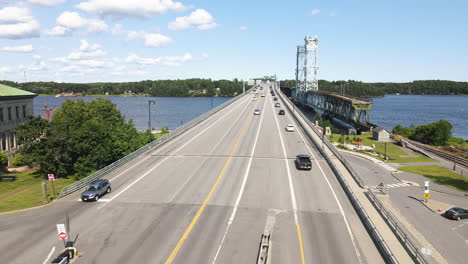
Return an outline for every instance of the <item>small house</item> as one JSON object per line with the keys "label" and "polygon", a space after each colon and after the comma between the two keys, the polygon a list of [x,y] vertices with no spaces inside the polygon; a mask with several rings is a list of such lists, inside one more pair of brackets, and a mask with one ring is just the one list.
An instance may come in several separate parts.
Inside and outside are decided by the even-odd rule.
{"label": "small house", "polygon": [[372,131],[373,134],[372,139],[378,141],[386,142],[390,141],[390,133],[387,131],[382,127],[379,126],[375,128]]}

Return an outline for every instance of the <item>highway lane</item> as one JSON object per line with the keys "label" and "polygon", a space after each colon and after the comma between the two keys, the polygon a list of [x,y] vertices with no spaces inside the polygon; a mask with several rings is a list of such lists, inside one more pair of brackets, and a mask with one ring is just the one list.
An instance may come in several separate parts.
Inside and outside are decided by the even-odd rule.
{"label": "highway lane", "polygon": [[[0,236],[7,237],[17,230],[23,230],[12,224],[13,220],[34,230],[41,230],[40,235],[31,234],[34,245],[28,245],[26,256],[14,257],[20,250],[8,252],[4,249],[20,243],[20,239],[11,239],[7,242],[0,242],[0,254],[17,263],[45,257],[52,246],[61,247],[55,233],[55,223],[62,221],[64,212],[69,210],[72,221],[72,232],[80,234],[76,244],[81,254],[75,263],[129,263],[137,261],[141,263],[164,263],[179,244],[171,263],[213,263],[216,256],[216,263],[253,263],[256,258],[261,235],[266,229],[272,232],[272,263],[301,263],[302,259],[292,199],[291,185],[296,192],[298,221],[301,225],[305,263],[358,263],[355,247],[337,202],[316,164],[311,172],[296,172],[292,158],[300,152],[309,153],[298,132],[287,133],[282,129],[290,121],[286,116],[275,119],[271,98],[267,97],[253,102],[250,96],[245,96],[210,119],[156,151],[137,160],[113,174],[113,192],[98,203],[82,203],[76,201],[76,194],[43,210],[34,210],[18,215],[0,215]],[[279,136],[284,135],[285,149],[292,182],[289,180]],[[345,197],[335,182],[331,182],[339,200],[346,204]],[[209,196],[206,206],[194,223],[195,216]],[[253,117],[252,113],[255,108],[262,108],[262,115]],[[43,216],[32,225],[30,217]],[[324,173],[333,179],[329,168],[324,167]],[[10,230],[3,229],[3,224],[10,221]],[[184,237],[191,224],[190,234]],[[354,226],[350,229],[362,230]]]}
{"label": "highway lane", "polygon": [[[72,232],[81,234],[77,242],[78,247],[83,246],[82,257],[86,256],[87,247],[96,248],[92,243],[86,243],[84,234],[87,230],[104,229],[112,225],[114,221],[107,219],[105,214],[96,211],[102,204],[75,202],[80,197],[78,193],[42,209],[35,209],[14,214],[0,214],[0,233],[3,238],[9,238],[0,240],[0,251],[2,258],[10,263],[29,263],[45,257],[53,246],[60,248],[62,243],[57,239],[55,223],[64,223],[65,213],[70,213],[72,225]],[[166,154],[193,139],[196,135],[216,122],[226,122],[222,125],[229,125],[234,117],[240,113],[233,111],[241,107],[247,107],[246,103],[250,99],[244,98],[233,104],[186,133],[157,150],[154,155]],[[111,182],[114,190],[110,197],[133,181],[137,177],[143,174],[156,162],[163,159],[159,156],[144,155],[125,166],[115,171],[110,177],[116,179]],[[103,232],[89,232],[96,235],[96,240],[104,240],[109,237],[101,236]],[[144,214],[144,212],[134,212],[128,211],[128,215]],[[115,219],[120,221],[120,217],[117,212]],[[220,118],[226,114],[226,118]]]}

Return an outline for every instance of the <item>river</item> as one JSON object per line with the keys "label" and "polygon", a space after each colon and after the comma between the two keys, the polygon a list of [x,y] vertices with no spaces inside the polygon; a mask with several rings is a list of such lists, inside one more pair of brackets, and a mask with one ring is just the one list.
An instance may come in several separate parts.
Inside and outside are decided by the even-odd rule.
{"label": "river", "polygon": [[[149,114],[148,110],[149,100],[154,100],[156,103],[151,105],[151,119],[152,127],[159,129],[164,126],[173,129],[191,120],[217,106],[231,99],[230,97],[159,97],[123,96],[105,96],[104,98],[111,100],[126,118],[127,120],[132,119],[135,126],[138,130],[143,130],[148,128],[148,118]],[[36,116],[40,115],[44,118],[44,104],[49,108],[55,107],[60,107],[65,100],[70,98],[75,100],[82,99],[85,101],[89,101],[98,97],[96,96],[66,97],[42,96],[38,96],[34,98],[34,112]]]}
{"label": "river", "polygon": [[468,139],[468,96],[442,95],[388,95],[378,98],[372,98],[374,101],[370,116],[371,123],[381,125],[390,131],[398,124],[408,127],[412,125],[420,125],[434,122],[440,120],[448,120],[452,125],[452,136]]}
{"label": "river", "polygon": [[[393,127],[399,124],[406,126],[426,124],[443,119],[449,121],[452,125],[453,136],[468,139],[468,96],[410,95],[386,95],[385,97],[373,98],[374,103],[370,116],[371,122],[382,126],[391,131]],[[113,102],[127,119],[132,118],[136,128],[140,130],[147,129],[148,123],[148,100],[155,100],[156,104],[151,106],[152,116],[152,126],[158,129],[164,126],[173,129],[210,110],[210,109],[231,99],[224,97],[141,97],[105,96]],[[48,96],[37,96],[34,100],[34,107],[35,115],[43,115],[44,103],[49,107],[59,106],[68,98]],[[87,102],[98,97],[94,96],[86,96],[84,97],[76,97],[72,99],[83,99]]]}

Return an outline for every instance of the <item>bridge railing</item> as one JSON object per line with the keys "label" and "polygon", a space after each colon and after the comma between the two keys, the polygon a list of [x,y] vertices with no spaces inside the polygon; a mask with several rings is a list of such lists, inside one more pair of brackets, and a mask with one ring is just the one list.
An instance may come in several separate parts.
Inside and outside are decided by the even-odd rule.
{"label": "bridge railing", "polygon": [[170,140],[178,136],[199,123],[205,120],[209,117],[235,102],[251,90],[247,90],[246,92],[241,94],[226,102],[201,115],[177,128],[169,133],[151,142],[131,153],[112,163],[90,175],[82,179],[63,188],[57,198],[62,198],[83,188],[87,186],[92,182],[105,176],[109,174],[118,168],[126,164],[131,161],[135,158],[152,149],[159,147]]}
{"label": "bridge railing", "polygon": [[[345,180],[343,176],[326,152],[314,138],[304,128],[304,131],[308,137],[322,154],[336,176],[366,228],[378,247],[380,251],[388,263],[398,263],[392,252],[376,228],[374,224],[361,204]],[[414,259],[425,264],[430,263],[425,256],[420,253],[418,244],[414,241],[408,233],[394,216],[388,211],[371,190],[368,191],[368,196],[375,206],[385,218],[390,226],[398,236],[403,244],[412,254]],[[346,160],[338,151],[335,146],[330,143],[327,139],[322,137],[323,143],[327,145],[334,155],[341,161],[359,185],[363,188],[365,188],[366,184]],[[315,127],[313,123],[300,111],[296,111],[313,131],[319,136],[324,136]],[[287,106],[291,112],[290,104],[293,105],[289,98],[283,96],[279,93],[280,96],[283,100],[288,102]],[[302,125],[302,121],[297,123]],[[297,117],[293,117],[298,121]]]}

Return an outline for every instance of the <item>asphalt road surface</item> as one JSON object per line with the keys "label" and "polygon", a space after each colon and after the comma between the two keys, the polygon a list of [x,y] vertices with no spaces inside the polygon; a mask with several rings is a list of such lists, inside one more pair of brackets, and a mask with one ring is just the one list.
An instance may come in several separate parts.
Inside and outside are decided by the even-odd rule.
{"label": "asphalt road surface", "polygon": [[[270,232],[272,241],[269,255],[272,263],[381,263],[381,259],[332,172],[314,148],[305,143],[305,138],[297,127],[295,132],[285,132],[287,124],[294,124],[288,111],[283,115],[277,115],[279,110],[265,86],[262,92],[267,96],[252,100],[253,94],[246,95],[208,119],[170,142],[138,158],[109,175],[113,191],[96,202],[81,203],[78,192],[46,207],[16,213],[0,215],[0,254],[2,263],[42,263],[63,249],[63,243],[57,237],[56,224],[64,223],[66,213],[70,215],[71,228],[70,237],[75,240],[79,255],[75,263],[256,263],[261,236],[265,232]],[[313,167],[311,171],[298,171],[293,162],[298,153],[313,154]],[[253,115],[254,109],[261,109],[261,115]]]}

